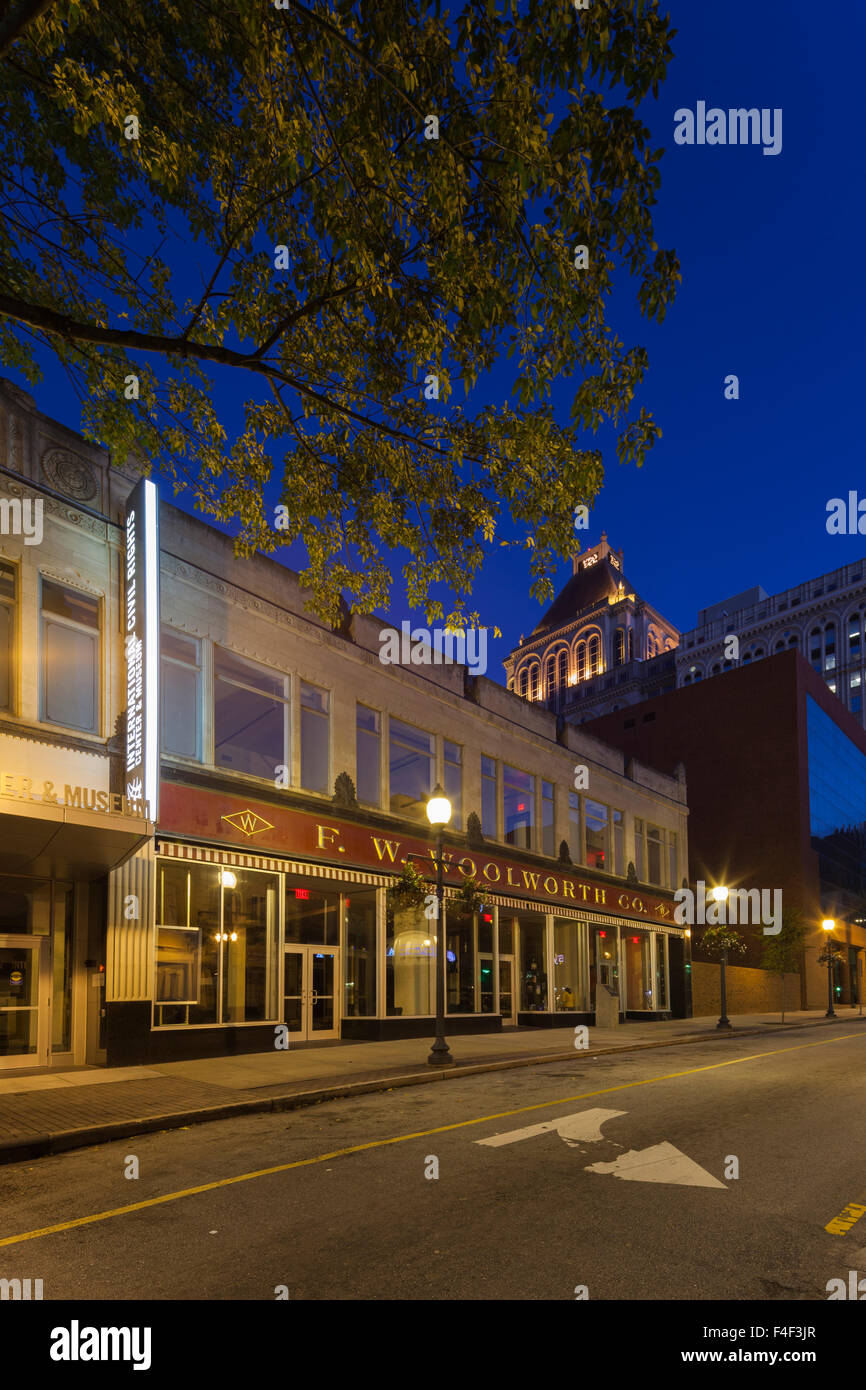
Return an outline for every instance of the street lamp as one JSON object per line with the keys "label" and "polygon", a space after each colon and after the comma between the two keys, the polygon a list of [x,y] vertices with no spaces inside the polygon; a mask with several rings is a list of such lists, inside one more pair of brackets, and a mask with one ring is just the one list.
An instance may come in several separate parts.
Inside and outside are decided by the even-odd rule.
{"label": "street lamp", "polygon": [[[732,1026],[727,1016],[726,1003],[726,978],[727,948],[723,948],[720,954],[720,980],[721,1002],[721,1015],[717,1025],[718,1030],[730,1030]],[[715,886],[711,891],[711,895],[716,902],[723,902],[727,900],[729,889],[725,886]]]}
{"label": "street lamp", "polygon": [[452,807],[441,786],[437,784],[427,803],[426,811],[429,822],[437,831],[435,864],[437,872],[436,882],[437,926],[435,959],[436,973],[436,1035],[428,1060],[428,1065],[440,1067],[454,1065],[454,1061],[444,1035],[445,1027],[445,966],[443,897],[444,846],[443,839],[444,829],[451,819]]}
{"label": "street lamp", "polygon": [[[825,1014],[826,1018],[836,1017],[834,1008],[833,993],[833,966],[835,958],[835,942],[831,948],[832,937],[828,935],[825,949],[828,968],[828,1008]],[[835,919],[823,919],[821,928],[828,933],[832,933],[835,928]]]}

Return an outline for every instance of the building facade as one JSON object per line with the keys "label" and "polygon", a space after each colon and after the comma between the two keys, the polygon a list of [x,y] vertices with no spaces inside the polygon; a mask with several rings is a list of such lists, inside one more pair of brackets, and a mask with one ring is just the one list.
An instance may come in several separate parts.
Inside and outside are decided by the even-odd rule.
{"label": "building facade", "polygon": [[[866,665],[866,560],[858,561],[769,597],[760,585],[701,611],[695,628],[682,634],[676,656],[677,686],[686,686],[731,669],[788,650],[798,650],[861,726],[866,727],[863,693]],[[725,639],[731,635],[738,637],[739,661],[725,655]]]}
{"label": "building facade", "polygon": [[[835,921],[836,963],[832,965],[833,998],[842,1006],[860,1005],[866,949],[866,736],[855,715],[844,709],[820,675],[792,648],[698,683],[693,683],[625,712],[611,713],[592,722],[592,733],[665,771],[684,763],[689,787],[690,881],[741,889],[781,890],[783,913],[798,913],[807,930],[803,951],[787,982],[787,1007],[815,1009],[827,1005],[830,964],[819,963],[825,947],[824,919]],[[739,1013],[780,1007],[782,981],[761,967],[767,938],[762,924],[739,927],[746,939],[746,954],[732,957],[728,970],[728,1009]],[[698,927],[692,941],[695,1013],[712,1012],[718,1005],[718,967],[702,949]]]}
{"label": "building facade", "polygon": [[[310,615],[296,575],[267,557],[237,558],[230,539],[163,501],[158,506],[159,591],[133,597],[134,544],[155,542],[136,498],[137,478],[40,414],[24,392],[3,390],[2,489],[45,502],[43,537],[4,533],[9,684],[0,840],[10,845],[21,815],[48,822],[65,857],[5,861],[0,904],[0,1067],[104,1060],[110,1065],[261,1050],[336,1040],[432,1035],[438,932],[424,906],[390,894],[408,862],[433,879],[425,800],[440,782],[451,800],[442,959],[449,1033],[594,1022],[597,990],[605,990],[623,1016],[684,1016],[689,1010],[687,937],[674,923],[672,893],[688,864],[686,787],[682,774],[663,775],[461,666],[381,664],[381,621],[355,616],[335,632]],[[141,607],[158,620],[158,664],[135,665]],[[37,952],[44,987],[23,1004],[20,958],[7,951]],[[86,1041],[68,1049],[48,983],[66,975],[67,1034]],[[135,758],[145,765],[152,728],[158,728],[154,787],[129,773]],[[19,1012],[33,1008],[42,1053],[25,1046]],[[62,806],[42,802],[44,786],[63,787]],[[28,741],[21,767],[12,761],[13,740]],[[40,906],[23,914],[21,893]]]}
{"label": "building facade", "polygon": [[659,612],[636,594],[624,574],[622,551],[614,552],[603,533],[599,544],[573,559],[573,575],[527,639],[523,638],[504,663],[509,691],[559,714],[572,723],[581,723],[600,714],[627,706],[676,686],[675,650],[680,634]]}
{"label": "building facade", "polygon": [[96,451],[61,426],[38,413],[30,396],[8,383],[0,381],[0,1066],[68,1066],[105,1061],[106,914],[110,871],[152,837],[153,826],[141,801],[126,796],[118,723],[125,707],[119,531],[107,519],[119,504],[113,489],[129,490],[129,480],[108,473]]}

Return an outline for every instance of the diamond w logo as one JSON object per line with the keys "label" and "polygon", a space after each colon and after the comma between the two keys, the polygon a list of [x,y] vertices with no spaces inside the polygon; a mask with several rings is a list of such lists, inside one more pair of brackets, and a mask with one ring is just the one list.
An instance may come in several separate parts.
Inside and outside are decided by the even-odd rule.
{"label": "diamond w logo", "polygon": [[229,815],[225,815],[221,817],[249,838],[267,829],[274,828],[272,824],[263,819],[251,810],[247,810]]}

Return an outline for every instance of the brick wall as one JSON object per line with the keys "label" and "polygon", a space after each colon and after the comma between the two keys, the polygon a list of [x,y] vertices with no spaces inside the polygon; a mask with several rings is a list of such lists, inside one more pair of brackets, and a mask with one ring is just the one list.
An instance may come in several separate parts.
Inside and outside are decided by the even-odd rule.
{"label": "brick wall", "polygon": [[[726,972],[727,1015],[763,1012],[779,1015],[781,1011],[781,988],[779,976],[765,970],[729,965]],[[693,1013],[695,1017],[720,1014],[720,968],[716,963],[692,962]],[[785,1008],[792,1011],[800,1009],[800,977],[798,973],[790,973],[785,975]]]}

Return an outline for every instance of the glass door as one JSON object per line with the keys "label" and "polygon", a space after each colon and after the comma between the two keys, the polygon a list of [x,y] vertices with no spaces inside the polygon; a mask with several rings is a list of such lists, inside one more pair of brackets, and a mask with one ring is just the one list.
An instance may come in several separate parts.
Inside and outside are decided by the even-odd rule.
{"label": "glass door", "polygon": [[44,943],[46,939],[27,936],[0,935],[0,1069],[19,1067],[33,1067],[47,1064],[48,1029],[47,1008],[47,982],[41,981],[46,959]]}
{"label": "glass door", "polygon": [[339,1036],[339,1023],[336,992],[336,983],[338,979],[338,951],[325,947],[286,945],[284,959],[284,1019],[288,1026],[290,1037],[298,1041],[323,1040]]}

